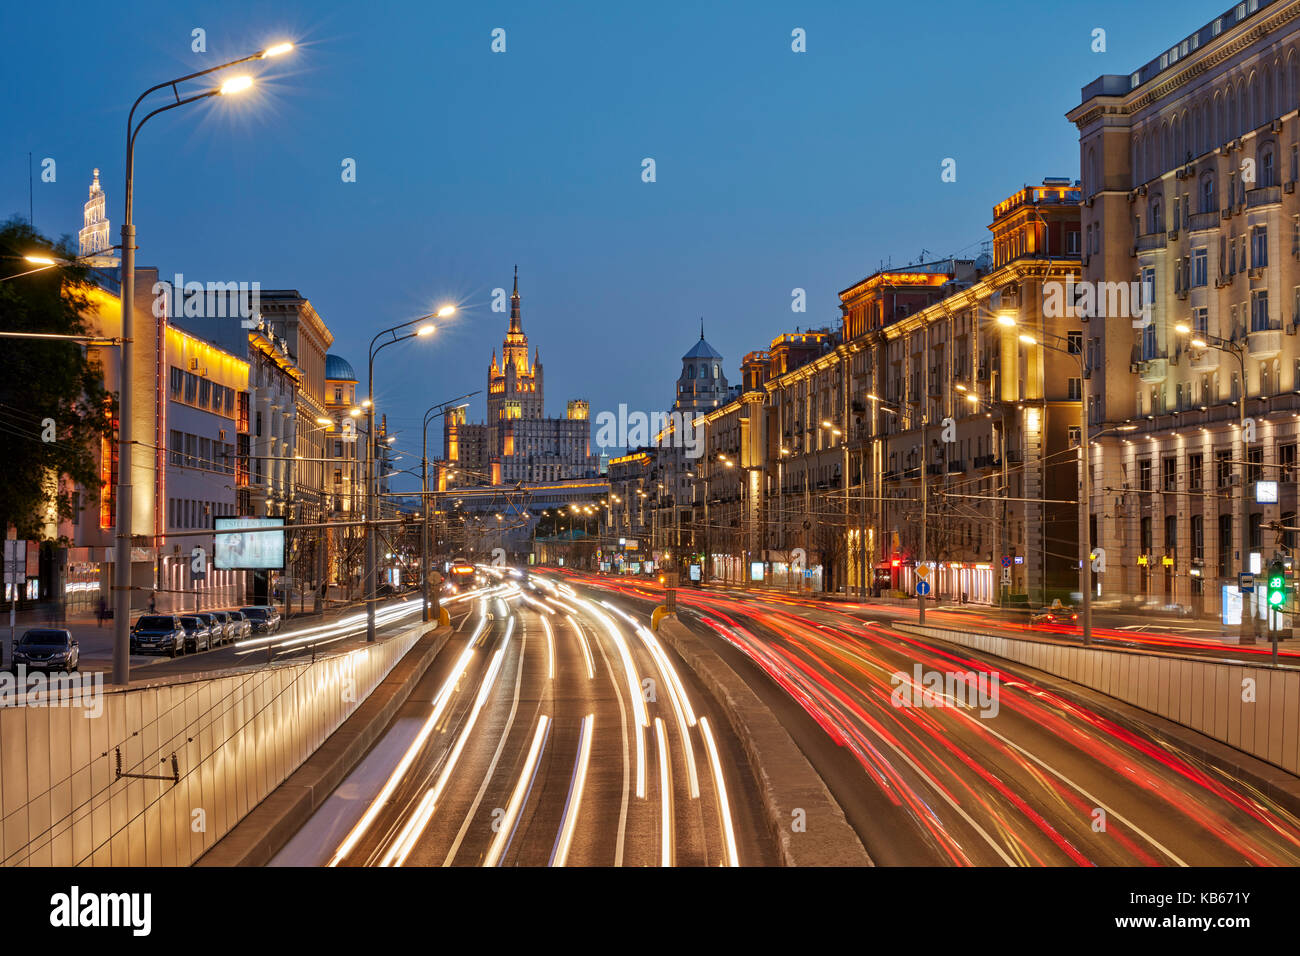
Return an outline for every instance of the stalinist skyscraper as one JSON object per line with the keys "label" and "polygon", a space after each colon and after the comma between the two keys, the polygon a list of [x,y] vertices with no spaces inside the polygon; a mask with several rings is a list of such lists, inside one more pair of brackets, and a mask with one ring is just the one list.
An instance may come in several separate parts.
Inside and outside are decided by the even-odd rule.
{"label": "stalinist skyscraper", "polygon": [[502,345],[500,363],[494,349],[489,366],[487,386],[487,421],[484,425],[467,424],[464,410],[454,410],[446,415],[444,430],[446,457],[463,472],[454,479],[459,484],[545,482],[596,476],[600,458],[591,454],[589,404],[580,398],[567,402],[565,418],[545,418],[543,370],[537,349],[529,359],[529,341],[523,329],[516,266],[508,330]]}

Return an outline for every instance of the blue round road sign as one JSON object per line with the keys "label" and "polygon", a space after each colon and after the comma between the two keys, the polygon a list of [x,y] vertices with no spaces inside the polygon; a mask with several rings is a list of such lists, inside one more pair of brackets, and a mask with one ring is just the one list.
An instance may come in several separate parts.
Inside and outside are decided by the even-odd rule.
{"label": "blue round road sign", "polygon": [[917,583],[917,593],[922,596],[928,595],[930,591],[930,584],[926,581],[921,581]]}

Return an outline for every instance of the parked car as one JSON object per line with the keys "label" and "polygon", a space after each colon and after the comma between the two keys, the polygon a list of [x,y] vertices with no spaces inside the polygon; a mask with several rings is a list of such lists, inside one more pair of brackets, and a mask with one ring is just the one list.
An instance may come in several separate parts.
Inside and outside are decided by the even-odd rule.
{"label": "parked car", "polygon": [[133,625],[130,635],[130,652],[166,654],[170,657],[174,657],[178,654],[184,654],[186,645],[186,632],[176,615],[155,615],[144,615]]}
{"label": "parked car", "polygon": [[252,630],[252,624],[248,617],[241,611],[235,610],[227,612],[234,627],[234,635],[233,640],[237,641],[246,639],[251,636]]}
{"label": "parked car", "polygon": [[214,647],[224,643],[224,624],[216,617],[214,612],[196,612],[196,616],[204,620],[208,625],[211,632],[210,645]]}
{"label": "parked car", "polygon": [[210,612],[211,616],[216,620],[221,629],[221,637],[217,644],[233,643],[239,630],[230,617],[228,612],[219,610]]}
{"label": "parked car", "polygon": [[14,644],[12,652],[12,663],[15,671],[20,663],[30,670],[57,670],[73,672],[79,669],[79,645],[68,630],[41,628],[27,630]]}
{"label": "parked car", "polygon": [[238,609],[249,618],[254,633],[265,634],[276,633],[280,627],[280,616],[277,610],[268,606],[246,606]]}
{"label": "parked car", "polygon": [[212,629],[204,618],[193,615],[180,616],[180,621],[186,632],[186,652],[192,652],[209,649],[213,643]]}

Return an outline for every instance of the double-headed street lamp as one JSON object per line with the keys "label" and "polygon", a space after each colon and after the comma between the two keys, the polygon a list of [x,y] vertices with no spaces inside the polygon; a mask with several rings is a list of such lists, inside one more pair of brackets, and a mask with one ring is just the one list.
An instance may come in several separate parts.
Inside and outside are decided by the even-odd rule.
{"label": "double-headed street lamp", "polygon": [[[1251,548],[1251,539],[1249,523],[1249,505],[1246,486],[1247,471],[1246,410],[1247,383],[1245,363],[1245,343],[1235,342],[1198,330],[1194,331],[1187,323],[1177,323],[1174,330],[1179,336],[1188,337],[1190,346],[1195,349],[1211,348],[1232,354],[1237,360],[1240,371],[1240,388],[1236,403],[1239,411],[1238,435],[1240,451],[1237,456],[1242,472],[1239,490],[1239,516],[1241,548],[1240,570],[1247,570]],[[1242,608],[1239,629],[1239,641],[1243,644],[1254,644],[1257,640],[1257,627],[1254,609],[1247,607],[1246,594],[1241,592]]]}
{"label": "double-headed street lamp", "polygon": [[[448,317],[456,311],[455,306],[445,305],[436,311],[382,330],[373,337],[369,347],[368,364],[368,396],[365,404],[367,415],[366,498],[366,533],[365,574],[367,617],[367,642],[374,642],[376,638],[375,626],[376,578],[377,559],[374,526],[377,491],[374,473],[374,464],[377,453],[374,425],[373,369],[376,355],[384,348],[415,337],[425,337],[435,332],[435,326],[428,320]],[[404,332],[413,326],[418,326],[413,330]],[[387,341],[379,341],[387,335]]]}
{"label": "double-headed street lamp", "polygon": [[[123,344],[119,352],[118,471],[116,494],[114,578],[114,643],[112,676],[113,684],[129,683],[129,645],[131,598],[131,550],[133,495],[132,462],[133,440],[133,335],[135,236],[133,216],[134,160],[136,138],[145,123],[160,113],[216,95],[229,95],[247,90],[254,81],[247,75],[232,77],[217,87],[182,98],[178,88],[179,84],[253,60],[279,56],[293,49],[292,43],[282,42],[250,55],[153,86],[138,97],[128,114],[123,225],[121,229],[121,337]],[[148,112],[138,123],[134,119],[135,113],[147,96],[169,87],[176,101]]]}
{"label": "double-headed street lamp", "polygon": [[[1090,370],[1081,349],[1071,348],[1068,339],[1049,333],[1052,338],[1065,343],[1064,347],[1042,341],[1027,333],[1019,333],[1019,340],[1030,347],[1036,346],[1069,356],[1077,363],[1080,373],[1080,487],[1078,501],[1078,531],[1081,592],[1082,600],[1082,639],[1084,647],[1091,644],[1092,628],[1091,604],[1092,594],[1092,556],[1090,511],[1091,497],[1091,466],[1089,424],[1089,390]],[[1011,329],[1017,326],[1013,315],[1004,313],[998,316],[998,324]]]}
{"label": "double-headed street lamp", "polygon": [[460,401],[480,393],[475,391],[430,407],[425,413],[422,428],[422,507],[423,517],[422,556],[423,598],[422,621],[428,623],[432,614],[435,619],[439,611],[439,596],[437,592],[430,598],[430,567],[429,563],[430,547],[430,494],[428,484],[427,428],[433,420],[444,415],[450,410],[468,407]]}
{"label": "double-headed street lamp", "polygon": [[[921,459],[919,467],[921,510],[920,539],[919,552],[916,565],[919,568],[927,564],[928,510],[927,476],[929,465],[929,456],[928,429],[929,419],[928,410],[922,409],[921,414]],[[882,406],[888,411],[896,415],[901,415],[902,409],[897,405],[869,392],[865,397],[869,400]],[[918,625],[925,625],[925,595],[918,581],[917,590],[918,612]]]}

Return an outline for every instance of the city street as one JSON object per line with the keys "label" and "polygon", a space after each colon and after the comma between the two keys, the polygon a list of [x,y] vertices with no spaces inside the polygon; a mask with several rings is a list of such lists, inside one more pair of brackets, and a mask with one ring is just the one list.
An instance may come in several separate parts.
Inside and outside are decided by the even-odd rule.
{"label": "city street", "polygon": [[374,750],[284,849],[273,865],[488,866],[770,866],[776,859],[741,747],[696,682],[643,628],[614,610],[563,590],[533,587],[507,575],[503,583],[468,596],[455,606],[455,636]]}
{"label": "city street", "polygon": [[[1300,860],[1300,818],[1223,768],[1203,761],[1131,720],[1117,719],[1102,697],[998,661],[909,636],[890,626],[906,616],[892,610],[846,612],[838,607],[682,590],[677,593],[686,620],[735,666],[779,713],[839,800],[877,863],[906,865],[1293,865]],[[945,706],[897,706],[891,674],[905,674],[910,688],[916,666],[928,671],[970,671],[999,678],[996,713],[986,714],[950,699]],[[581,576],[571,580],[643,609],[661,601],[661,593],[633,584]],[[1105,830],[1095,830],[1099,810],[1105,812]]]}

